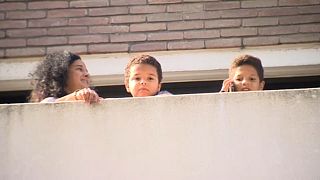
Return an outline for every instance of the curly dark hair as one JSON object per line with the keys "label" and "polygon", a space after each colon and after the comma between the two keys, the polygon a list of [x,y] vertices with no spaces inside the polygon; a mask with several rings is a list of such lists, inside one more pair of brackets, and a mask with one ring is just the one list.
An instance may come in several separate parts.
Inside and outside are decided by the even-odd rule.
{"label": "curly dark hair", "polygon": [[35,71],[29,75],[32,77],[32,84],[34,88],[31,93],[29,98],[29,102],[39,102],[44,99],[48,97],[60,98],[67,95],[65,88],[68,77],[68,69],[71,64],[77,60],[81,59],[80,56],[67,51],[61,52],[56,52],[49,54],[44,58],[42,62],[39,63]]}
{"label": "curly dark hair", "polygon": [[129,61],[125,69],[125,74],[124,72],[125,79],[125,83],[128,84],[130,75],[130,68],[135,65],[138,64],[147,64],[152,66],[156,68],[158,77],[159,83],[161,82],[163,77],[162,76],[162,71],[161,64],[153,57],[149,55],[143,54],[142,55],[138,55],[134,57],[130,60]]}

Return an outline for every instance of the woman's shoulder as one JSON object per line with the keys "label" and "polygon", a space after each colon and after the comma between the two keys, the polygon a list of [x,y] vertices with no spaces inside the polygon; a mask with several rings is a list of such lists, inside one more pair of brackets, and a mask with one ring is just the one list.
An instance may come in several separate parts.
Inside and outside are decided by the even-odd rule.
{"label": "woman's shoulder", "polygon": [[52,97],[48,97],[44,99],[39,103],[51,103],[55,102],[57,98]]}

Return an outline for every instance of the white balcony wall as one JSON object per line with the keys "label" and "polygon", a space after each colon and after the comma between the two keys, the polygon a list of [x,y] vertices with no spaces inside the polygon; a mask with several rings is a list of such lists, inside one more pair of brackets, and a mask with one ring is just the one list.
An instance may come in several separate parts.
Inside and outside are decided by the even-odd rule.
{"label": "white balcony wall", "polygon": [[285,180],[300,179],[309,180],[320,179],[320,89],[312,89],[235,93],[183,95],[159,97],[108,99],[97,105],[89,105],[81,102],[52,104],[22,104],[0,105],[0,180],[35,180],[39,179],[54,180],[86,180],[90,179],[101,180],[210,180],[214,179],[225,180],[237,179],[254,180]]}

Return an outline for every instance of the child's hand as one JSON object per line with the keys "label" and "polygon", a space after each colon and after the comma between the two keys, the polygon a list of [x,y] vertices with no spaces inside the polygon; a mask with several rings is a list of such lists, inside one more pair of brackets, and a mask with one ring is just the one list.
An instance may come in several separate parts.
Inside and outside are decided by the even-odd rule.
{"label": "child's hand", "polygon": [[229,92],[229,88],[232,86],[233,80],[234,79],[229,78],[227,80],[226,78],[223,82],[222,88],[221,88],[220,92]]}
{"label": "child's hand", "polygon": [[92,104],[92,103],[96,103],[100,102],[100,98],[98,94],[93,90],[89,88],[85,88],[83,89],[82,89],[78,91],[74,92],[75,93],[74,95],[76,100],[83,100],[87,103]]}

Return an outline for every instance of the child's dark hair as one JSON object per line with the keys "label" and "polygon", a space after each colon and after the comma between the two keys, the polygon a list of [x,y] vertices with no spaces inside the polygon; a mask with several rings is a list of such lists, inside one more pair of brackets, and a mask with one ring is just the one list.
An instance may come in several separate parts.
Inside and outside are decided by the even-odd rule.
{"label": "child's dark hair", "polygon": [[138,64],[147,64],[152,66],[156,68],[159,82],[159,84],[162,80],[162,69],[160,63],[153,57],[152,56],[143,54],[144,55],[139,55],[132,58],[128,63],[125,69],[125,83],[128,83],[130,75],[130,68],[135,65]]}
{"label": "child's dark hair", "polygon": [[229,75],[232,74],[232,73],[234,70],[236,68],[243,65],[250,65],[256,70],[259,77],[260,82],[264,80],[264,70],[260,59],[256,57],[250,55],[244,54],[246,55],[241,55],[235,58],[231,65],[230,69],[229,70]]}

